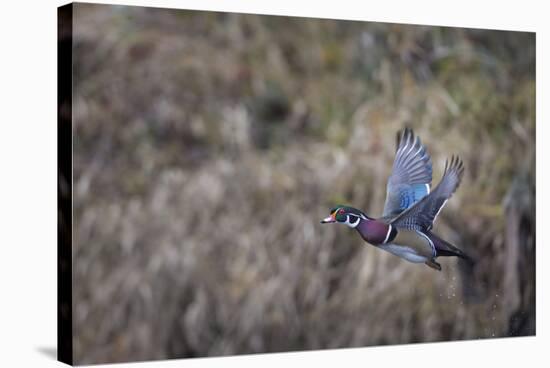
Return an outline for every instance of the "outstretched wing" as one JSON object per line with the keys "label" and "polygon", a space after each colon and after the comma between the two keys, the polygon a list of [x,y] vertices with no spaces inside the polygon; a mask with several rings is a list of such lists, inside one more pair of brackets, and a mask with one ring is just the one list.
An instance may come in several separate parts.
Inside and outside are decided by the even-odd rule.
{"label": "outstretched wing", "polygon": [[445,170],[442,179],[433,191],[407,210],[404,211],[391,221],[391,224],[399,228],[403,228],[426,231],[431,229],[436,218],[447,201],[457,189],[460,184],[463,175],[464,169],[463,163],[458,156],[453,156],[450,161],[446,161]]}
{"label": "outstretched wing", "polygon": [[418,136],[416,138],[413,132],[410,128],[406,128],[397,134],[397,147],[392,172],[388,180],[386,200],[384,208],[383,217],[392,217],[402,212],[427,195],[430,191],[430,186],[432,179],[432,163],[424,145],[423,146]]}

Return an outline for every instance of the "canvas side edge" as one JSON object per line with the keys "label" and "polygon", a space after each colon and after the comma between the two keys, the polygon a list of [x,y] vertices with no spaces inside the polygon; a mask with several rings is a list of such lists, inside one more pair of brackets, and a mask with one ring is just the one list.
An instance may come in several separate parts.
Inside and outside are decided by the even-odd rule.
{"label": "canvas side edge", "polygon": [[73,277],[72,268],[72,229],[73,223],[72,212],[72,86],[73,16],[73,4],[68,4],[58,8],[58,59],[57,63],[58,101],[57,150],[58,172],[58,238],[57,249],[58,253],[57,292],[58,312],[57,321],[57,359],[62,362],[71,365],[73,364],[73,319],[72,286]]}

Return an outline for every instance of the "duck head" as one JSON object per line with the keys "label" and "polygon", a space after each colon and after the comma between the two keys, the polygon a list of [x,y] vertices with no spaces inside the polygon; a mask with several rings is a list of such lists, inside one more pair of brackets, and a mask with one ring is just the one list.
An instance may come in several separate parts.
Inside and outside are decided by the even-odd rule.
{"label": "duck head", "polygon": [[330,216],[329,216],[321,221],[322,224],[331,223],[338,223],[345,224],[350,227],[353,228],[357,227],[362,220],[368,220],[369,218],[361,211],[352,207],[341,205],[333,207],[330,211]]}

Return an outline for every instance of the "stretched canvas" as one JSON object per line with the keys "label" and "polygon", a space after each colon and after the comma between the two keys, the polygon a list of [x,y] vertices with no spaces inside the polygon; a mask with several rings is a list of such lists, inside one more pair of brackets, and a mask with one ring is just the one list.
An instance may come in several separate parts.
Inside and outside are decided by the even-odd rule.
{"label": "stretched canvas", "polygon": [[524,32],[199,11],[74,3],[59,8],[58,73],[58,197],[59,203],[58,352],[60,360],[70,365],[281,352],[535,335],[535,33]]}

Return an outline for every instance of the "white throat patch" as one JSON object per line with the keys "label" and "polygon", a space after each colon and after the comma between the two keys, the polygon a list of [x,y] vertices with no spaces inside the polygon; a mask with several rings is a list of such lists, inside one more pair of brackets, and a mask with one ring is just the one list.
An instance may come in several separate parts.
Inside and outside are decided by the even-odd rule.
{"label": "white throat patch", "polygon": [[[361,220],[361,217],[351,215],[347,215],[347,219],[345,223],[348,226],[352,228],[354,228],[358,226]],[[356,218],[356,222],[351,222],[349,221],[353,218],[351,217],[355,217]]]}

